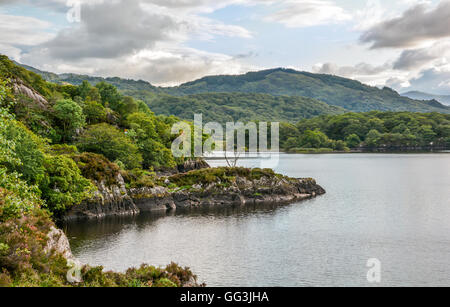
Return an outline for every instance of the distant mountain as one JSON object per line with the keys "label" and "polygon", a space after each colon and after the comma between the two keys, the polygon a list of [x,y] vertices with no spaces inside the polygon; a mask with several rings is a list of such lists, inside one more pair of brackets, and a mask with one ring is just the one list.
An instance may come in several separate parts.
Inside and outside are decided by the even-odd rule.
{"label": "distant mountain", "polygon": [[435,100],[441,103],[446,105],[450,105],[450,95],[435,95],[418,91],[411,91],[409,92],[403,93],[402,96],[408,97],[412,99],[419,100]]}
{"label": "distant mountain", "polygon": [[156,93],[162,92],[161,89],[152,85],[148,81],[138,80],[124,79],[116,77],[107,78],[88,76],[90,75],[85,75],[69,73],[63,74],[57,74],[49,72],[42,71],[33,67],[15,62],[18,65],[22,67],[39,75],[47,81],[59,84],[66,84],[79,85],[85,80],[94,85],[102,82],[106,82],[111,84],[115,86],[121,90],[134,90],[132,91],[141,90],[148,91]]}
{"label": "distant mountain", "polygon": [[362,112],[374,110],[387,111],[440,112],[450,113],[450,108],[431,101],[427,102],[415,100],[403,96],[389,88],[380,89],[363,84],[361,82],[336,76],[295,71],[296,70],[279,68],[233,76],[215,76],[207,77],[172,88],[165,89],[169,93],[175,95],[181,95],[214,92],[229,92],[262,93],[277,95],[300,96],[312,98],[325,102],[330,105],[339,106],[351,111]]}
{"label": "distant mountain", "polygon": [[78,85],[85,79],[94,85],[103,81],[113,84],[126,94],[147,102],[154,101],[155,96],[166,94],[174,96],[184,96],[211,93],[227,93],[268,94],[274,96],[306,97],[327,103],[328,105],[340,107],[348,111],[365,112],[374,110],[385,111],[439,112],[450,113],[450,108],[434,100],[427,101],[417,100],[402,96],[395,91],[389,88],[380,89],[366,85],[358,81],[330,75],[316,74],[280,68],[249,73],[242,75],[227,75],[206,77],[174,87],[156,87],[145,81],[139,81],[117,78],[104,78],[73,74],[65,74],[57,75],[41,71],[25,66],[27,68],[39,74],[46,80],[58,83],[67,83]]}

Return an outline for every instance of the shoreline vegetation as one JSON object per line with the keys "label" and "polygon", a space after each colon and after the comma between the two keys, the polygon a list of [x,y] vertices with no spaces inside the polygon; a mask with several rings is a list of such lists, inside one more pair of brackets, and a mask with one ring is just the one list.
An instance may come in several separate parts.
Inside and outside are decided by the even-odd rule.
{"label": "shoreline vegetation", "polygon": [[[143,100],[127,96],[111,84],[103,82],[93,85],[86,81],[78,85],[49,83],[38,75],[15,64],[6,57],[0,55],[0,286],[67,286],[96,287],[110,286],[129,287],[145,287],[200,286],[192,272],[173,263],[162,269],[146,265],[122,273],[104,272],[102,267],[82,266],[80,283],[70,284],[65,277],[69,269],[70,247],[64,233],[56,228],[55,221],[66,218],[100,218],[110,215],[130,215],[146,211],[209,206],[240,206],[272,202],[291,203],[325,194],[325,190],[310,178],[291,178],[276,174],[273,170],[238,168],[210,168],[202,161],[193,161],[190,157],[176,158],[171,151],[171,143],[179,136],[170,134],[171,126],[181,120],[175,116],[155,114]],[[436,113],[386,112],[328,114],[301,120],[297,124],[281,123],[281,147],[285,150],[312,150],[322,152],[329,148],[335,151],[350,151],[363,147],[418,146],[447,147],[450,142],[450,115]],[[296,98],[291,101],[301,101],[313,108],[315,100]],[[277,103],[281,100],[261,95],[264,102]],[[241,99],[239,94],[229,99]]]}

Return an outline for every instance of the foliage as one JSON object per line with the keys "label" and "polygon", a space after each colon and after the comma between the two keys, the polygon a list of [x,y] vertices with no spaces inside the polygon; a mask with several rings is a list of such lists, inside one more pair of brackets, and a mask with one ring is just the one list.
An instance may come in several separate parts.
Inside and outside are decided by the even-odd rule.
{"label": "foliage", "polygon": [[203,93],[219,92],[262,93],[278,96],[302,96],[316,99],[333,106],[338,106],[354,112],[365,112],[374,110],[385,111],[441,112],[450,113],[450,108],[439,104],[415,100],[401,96],[390,88],[381,89],[363,84],[358,81],[330,75],[316,74],[281,68],[255,72],[250,72],[244,75],[232,76],[215,76],[207,77],[172,88],[165,90],[169,94],[182,96]]}
{"label": "foliage", "polygon": [[258,120],[261,121],[284,121],[294,123],[302,118],[309,118],[324,114],[337,114],[345,112],[341,108],[330,106],[320,101],[314,99],[301,97],[275,96],[266,94],[252,93],[205,93],[180,97],[165,95],[160,95],[146,100],[151,109],[158,114],[169,115],[174,115],[183,119],[190,120],[194,120],[194,114],[202,114],[204,122],[218,122],[222,124],[239,121],[245,122]]}
{"label": "foliage", "polygon": [[87,101],[84,105],[83,112],[86,118],[86,122],[89,124],[96,124],[104,122],[106,122],[107,116],[107,111],[105,107],[100,103],[96,101]]}
{"label": "foliage", "polygon": [[77,103],[70,99],[65,99],[57,101],[54,107],[54,112],[55,118],[61,123],[57,126],[61,127],[62,133],[62,140],[63,142],[72,140],[74,133],[75,135],[76,130],[83,127],[85,123],[85,117],[83,114],[83,110]]}
{"label": "foliage", "polygon": [[21,123],[14,120],[7,120],[2,134],[9,140],[14,140],[14,156],[21,161],[18,163],[8,163],[7,161],[3,162],[0,159],[0,164],[4,164],[8,168],[10,172],[16,172],[22,174],[22,178],[31,184],[35,184],[40,182],[44,175],[43,161],[44,157],[43,151],[46,145],[44,141],[35,135],[30,131]]}
{"label": "foliage", "polygon": [[72,207],[79,204],[84,200],[90,197],[94,187],[90,181],[82,176],[81,171],[73,160],[68,157],[63,155],[57,156],[51,156],[47,155],[45,158],[44,165],[46,172],[45,177],[40,186],[42,193],[42,198],[47,202],[47,206],[50,211],[57,215],[61,214]]}
{"label": "foliage", "polygon": [[139,149],[126,134],[115,127],[103,123],[88,127],[84,133],[79,138],[77,142],[77,147],[82,151],[95,153],[104,155],[106,157],[111,161],[121,160],[128,169],[138,168],[141,167],[142,160],[142,156],[139,152]]}
{"label": "foliage", "polygon": [[450,137],[450,115],[438,113],[384,112],[373,111],[366,113],[349,113],[332,116],[321,116],[314,118],[300,121],[296,126],[296,131],[291,127],[287,134],[280,128],[282,149],[289,150],[303,148],[321,148],[325,147],[335,149],[344,147],[356,148],[360,147],[373,148],[448,148]]}
{"label": "foliage", "polygon": [[223,167],[218,167],[220,168],[204,169],[191,171],[191,172],[174,175],[169,178],[171,184],[174,184],[179,187],[190,186],[198,184],[206,185],[212,183],[221,182],[222,184],[233,183],[237,176],[249,179],[250,180],[258,180],[263,177],[270,178],[277,176],[272,169],[257,169],[259,168],[252,169],[236,167],[231,168]]}
{"label": "foliage", "polygon": [[[93,84],[107,82],[127,94],[139,100],[143,100],[151,106],[157,114],[175,115],[192,120],[190,112],[186,116],[181,110],[165,113],[171,109],[167,106],[156,105],[157,100],[175,107],[178,103],[187,107],[187,111],[196,110],[189,107],[188,101],[196,101],[191,97],[179,100],[173,97],[163,97],[159,95],[184,96],[211,93],[212,100],[223,95],[218,93],[224,93],[267,94],[275,96],[308,97],[327,103],[328,105],[341,107],[347,110],[357,112],[365,112],[374,110],[385,111],[440,112],[450,113],[450,108],[433,101],[416,100],[401,96],[390,88],[381,89],[365,85],[357,81],[331,75],[316,74],[288,69],[277,68],[268,70],[247,73],[243,75],[217,76],[206,77],[176,87],[164,88],[157,88],[142,80],[136,81],[117,78],[102,78],[69,74],[58,76],[43,72],[39,72],[49,80],[59,83],[66,82],[77,85],[86,80]],[[209,104],[205,95],[199,102],[195,102],[208,120],[214,116],[214,121],[224,122],[230,119],[230,114],[237,116],[233,119],[240,119],[240,108],[229,110],[216,103]],[[293,122],[291,115],[284,113],[290,119],[280,117],[275,121],[286,121]],[[209,109],[218,108],[217,114]],[[262,119],[259,116],[248,120]],[[240,107],[235,102],[234,107]],[[267,114],[267,110],[262,110]],[[311,116],[303,116],[307,118]]]}
{"label": "foliage", "polygon": [[154,115],[150,115],[143,113],[132,113],[128,118],[128,124],[132,129],[131,133],[135,136],[136,142],[143,157],[143,165],[144,169],[165,167],[174,168],[176,165],[174,158],[170,150],[162,144],[161,132],[156,130],[162,126],[157,124],[157,119]]}
{"label": "foliage", "polygon": [[86,178],[98,182],[104,181],[108,185],[112,185],[117,184],[117,177],[120,173],[119,165],[112,163],[104,156],[92,153],[83,153],[81,154],[73,155],[72,158],[74,160],[81,171],[82,175]]}

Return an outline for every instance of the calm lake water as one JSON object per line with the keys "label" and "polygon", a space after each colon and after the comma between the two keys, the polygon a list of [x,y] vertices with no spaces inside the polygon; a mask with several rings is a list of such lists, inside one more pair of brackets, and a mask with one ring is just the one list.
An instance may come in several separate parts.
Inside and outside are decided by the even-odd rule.
{"label": "calm lake water", "polygon": [[[319,155],[282,155],[276,171],[293,177],[314,177],[327,191],[326,195],[313,200],[287,206],[222,210],[205,212],[178,213],[171,215],[143,215],[132,218],[113,218],[98,222],[87,222],[65,225],[74,253],[82,262],[120,271],[144,263],[164,265],[174,261],[184,266],[190,266],[197,275],[210,286],[371,286],[367,281],[367,261],[371,258],[380,259],[382,266],[382,286],[450,286],[450,153],[436,154],[353,154]],[[259,166],[258,160],[242,160],[240,165]],[[223,165],[224,161],[213,161],[213,165]]]}

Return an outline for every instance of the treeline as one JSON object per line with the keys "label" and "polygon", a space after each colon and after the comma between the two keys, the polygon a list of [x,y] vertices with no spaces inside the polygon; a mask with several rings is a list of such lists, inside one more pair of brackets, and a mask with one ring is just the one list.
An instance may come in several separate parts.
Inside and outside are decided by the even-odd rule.
{"label": "treeline", "polygon": [[302,120],[295,125],[283,123],[280,130],[281,140],[281,148],[287,151],[323,151],[331,150],[346,151],[353,149],[414,149],[437,148],[450,148],[450,115],[438,113],[384,112],[373,111],[368,113],[348,113],[332,116],[321,116],[310,119]]}
{"label": "treeline", "polygon": [[[274,96],[266,94],[226,93],[206,93],[179,97],[166,95],[141,96],[145,100],[152,110],[157,114],[172,115],[191,121],[194,119],[194,114],[203,114],[203,118],[205,122],[218,122],[222,124],[239,121],[245,122],[257,120],[262,121],[283,121],[295,123],[300,118],[309,118],[320,115],[327,114],[339,114],[344,112],[345,110],[341,108],[328,105],[320,101],[314,99],[302,97]],[[135,95],[139,93],[129,93]]]}

